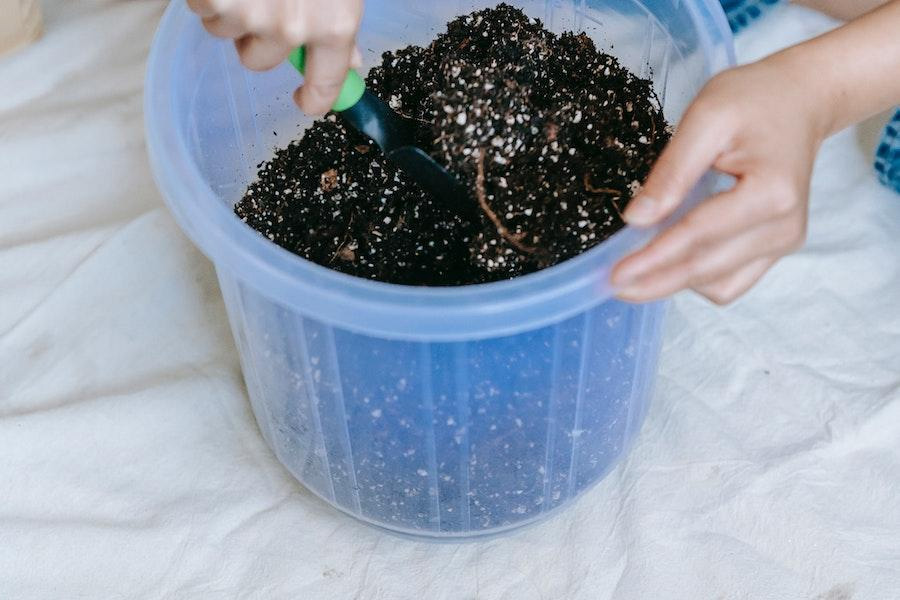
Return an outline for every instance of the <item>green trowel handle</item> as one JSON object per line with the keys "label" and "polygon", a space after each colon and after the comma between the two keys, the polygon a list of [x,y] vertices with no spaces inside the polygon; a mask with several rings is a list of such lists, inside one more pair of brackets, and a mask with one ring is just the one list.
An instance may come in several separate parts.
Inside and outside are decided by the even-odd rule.
{"label": "green trowel handle", "polygon": [[[356,105],[360,100],[365,92],[366,87],[364,79],[355,71],[351,69],[344,84],[339,96],[333,107],[333,111],[341,112],[349,109]],[[305,70],[305,47],[301,47],[294,50],[289,57],[289,61],[302,75]]]}

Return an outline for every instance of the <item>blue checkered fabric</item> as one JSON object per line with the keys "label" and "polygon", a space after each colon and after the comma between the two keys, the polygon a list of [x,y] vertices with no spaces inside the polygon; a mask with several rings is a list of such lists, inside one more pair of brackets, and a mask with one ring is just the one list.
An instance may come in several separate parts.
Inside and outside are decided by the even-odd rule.
{"label": "blue checkered fabric", "polygon": [[900,193],[900,110],[898,110],[886,128],[882,141],[877,150],[875,168],[879,178],[885,185]]}
{"label": "blue checkered fabric", "polygon": [[722,0],[722,4],[732,30],[736,33],[743,30],[753,22],[760,18],[769,8],[781,2],[781,0]]}
{"label": "blue checkered fabric", "polygon": [[[899,109],[885,130],[883,138],[876,152],[875,170],[881,182],[890,188],[900,193],[900,111]],[[770,9],[783,0],[721,0],[722,5],[732,29],[735,33],[739,33],[764,15]]]}

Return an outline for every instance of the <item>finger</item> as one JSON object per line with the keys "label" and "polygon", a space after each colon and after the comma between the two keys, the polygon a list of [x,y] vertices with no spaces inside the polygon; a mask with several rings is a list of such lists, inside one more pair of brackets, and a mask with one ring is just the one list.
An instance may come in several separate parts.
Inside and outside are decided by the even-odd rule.
{"label": "finger", "polygon": [[329,44],[319,44],[308,47],[305,78],[304,85],[295,94],[295,101],[307,114],[314,115],[324,114],[330,110],[337,98],[346,79],[352,57],[353,45],[351,37],[350,42],[335,45]]}
{"label": "finger", "polygon": [[729,146],[731,137],[728,131],[715,122],[719,118],[711,115],[703,105],[694,104],[689,110],[672,139],[658,160],[639,194],[630,204],[624,215],[625,222],[633,226],[646,227],[659,223],[675,211],[703,176],[714,164],[718,158]]}
{"label": "finger", "polygon": [[754,191],[744,182],[734,188],[714,196],[693,210],[677,223],[662,233],[645,248],[622,260],[613,271],[612,283],[619,287],[627,286],[655,269],[681,261],[696,247],[722,238],[731,237],[740,231],[757,224],[765,219],[764,204],[754,197]]}
{"label": "finger", "polygon": [[214,15],[214,16],[203,18],[202,21],[204,27],[211,35],[222,38],[231,39],[237,39],[242,37],[250,31],[239,19],[230,16]]}
{"label": "finger", "polygon": [[354,47],[353,54],[351,60],[351,67],[354,69],[361,69],[363,66],[363,59],[362,54],[358,47]]}
{"label": "finger", "polygon": [[693,288],[717,281],[743,269],[747,265],[763,258],[775,259],[784,255],[797,247],[795,230],[797,226],[791,222],[765,223],[735,238],[699,248],[682,261],[662,267],[647,274],[637,281],[621,289],[618,297],[632,301],[648,301],[668,296],[684,289]]}
{"label": "finger", "polygon": [[797,232],[803,227],[790,221],[781,221],[773,223],[766,223],[732,240],[727,240],[700,253],[688,264],[692,274],[689,287],[702,286],[722,279],[743,269],[750,264],[763,259],[778,259],[795,251],[802,245],[805,235]]}
{"label": "finger", "polygon": [[206,18],[214,16],[221,13],[223,8],[227,8],[227,2],[224,0],[212,1],[214,0],[187,0],[187,4],[190,9],[201,18]]}
{"label": "finger", "polygon": [[690,287],[690,273],[686,270],[669,269],[663,273],[647,277],[628,287],[616,291],[616,297],[621,300],[633,303],[645,303],[663,299]]}
{"label": "finger", "polygon": [[286,60],[292,48],[272,39],[249,35],[236,40],[235,44],[242,63],[251,70],[264,71],[274,68]]}
{"label": "finger", "polygon": [[713,282],[693,287],[694,291],[705,297],[712,302],[719,305],[729,304],[742,296],[759,282],[778,260],[776,258],[771,257],[759,259],[738,271]]}
{"label": "finger", "polygon": [[747,177],[732,189],[712,197],[695,208],[676,224],[662,233],[644,249],[628,257],[617,265],[613,273],[613,284],[621,287],[626,286],[655,269],[682,261],[699,247],[710,245],[719,240],[731,239],[759,225],[780,221],[800,227],[791,234],[784,234],[794,240],[804,237],[806,218],[802,211],[801,196],[790,182],[778,183],[773,177],[763,183]]}

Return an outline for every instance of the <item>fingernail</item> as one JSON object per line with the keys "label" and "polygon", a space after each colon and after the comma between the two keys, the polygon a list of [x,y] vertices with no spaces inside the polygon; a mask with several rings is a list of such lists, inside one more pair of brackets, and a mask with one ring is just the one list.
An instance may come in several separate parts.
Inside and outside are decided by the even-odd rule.
{"label": "fingernail", "polygon": [[321,102],[316,103],[317,98],[310,98],[310,94],[304,91],[305,88],[298,88],[294,94],[294,101],[308,116],[315,117],[326,115],[328,108],[321,108]]}
{"label": "fingernail", "polygon": [[636,226],[648,226],[655,223],[660,206],[660,202],[653,198],[646,196],[641,196],[632,201],[628,207],[624,215],[624,219],[628,224]]}
{"label": "fingernail", "polygon": [[630,287],[636,282],[641,272],[632,269],[618,272],[612,278],[611,282],[617,289],[622,290]]}
{"label": "fingernail", "polygon": [[358,47],[353,50],[354,51],[352,59],[352,66],[355,68],[361,68],[363,64],[363,59],[362,54]]}

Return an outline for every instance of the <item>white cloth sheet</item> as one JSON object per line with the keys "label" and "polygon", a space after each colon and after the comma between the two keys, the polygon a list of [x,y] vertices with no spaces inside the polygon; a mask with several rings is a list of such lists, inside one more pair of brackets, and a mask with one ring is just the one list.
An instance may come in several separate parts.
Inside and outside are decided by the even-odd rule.
{"label": "white cloth sheet", "polygon": [[[815,175],[810,242],[805,250],[780,264],[749,296],[730,308],[715,308],[689,294],[676,299],[668,321],[663,362],[652,410],[632,454],[606,480],[558,518],[507,537],[469,545],[432,545],[399,539],[365,527],[325,506],[295,482],[268,451],[253,421],[212,265],[184,238],[163,206],[147,165],[142,122],[143,69],[152,34],[165,5],[159,0],[51,2],[45,4],[47,34],[39,44],[0,61],[0,598],[264,598],[393,600],[818,599],[892,599],[900,597],[900,198],[877,184],[870,168],[876,127],[850,129],[825,144]],[[801,8],[781,8],[739,42],[745,61],[834,25]]]}

